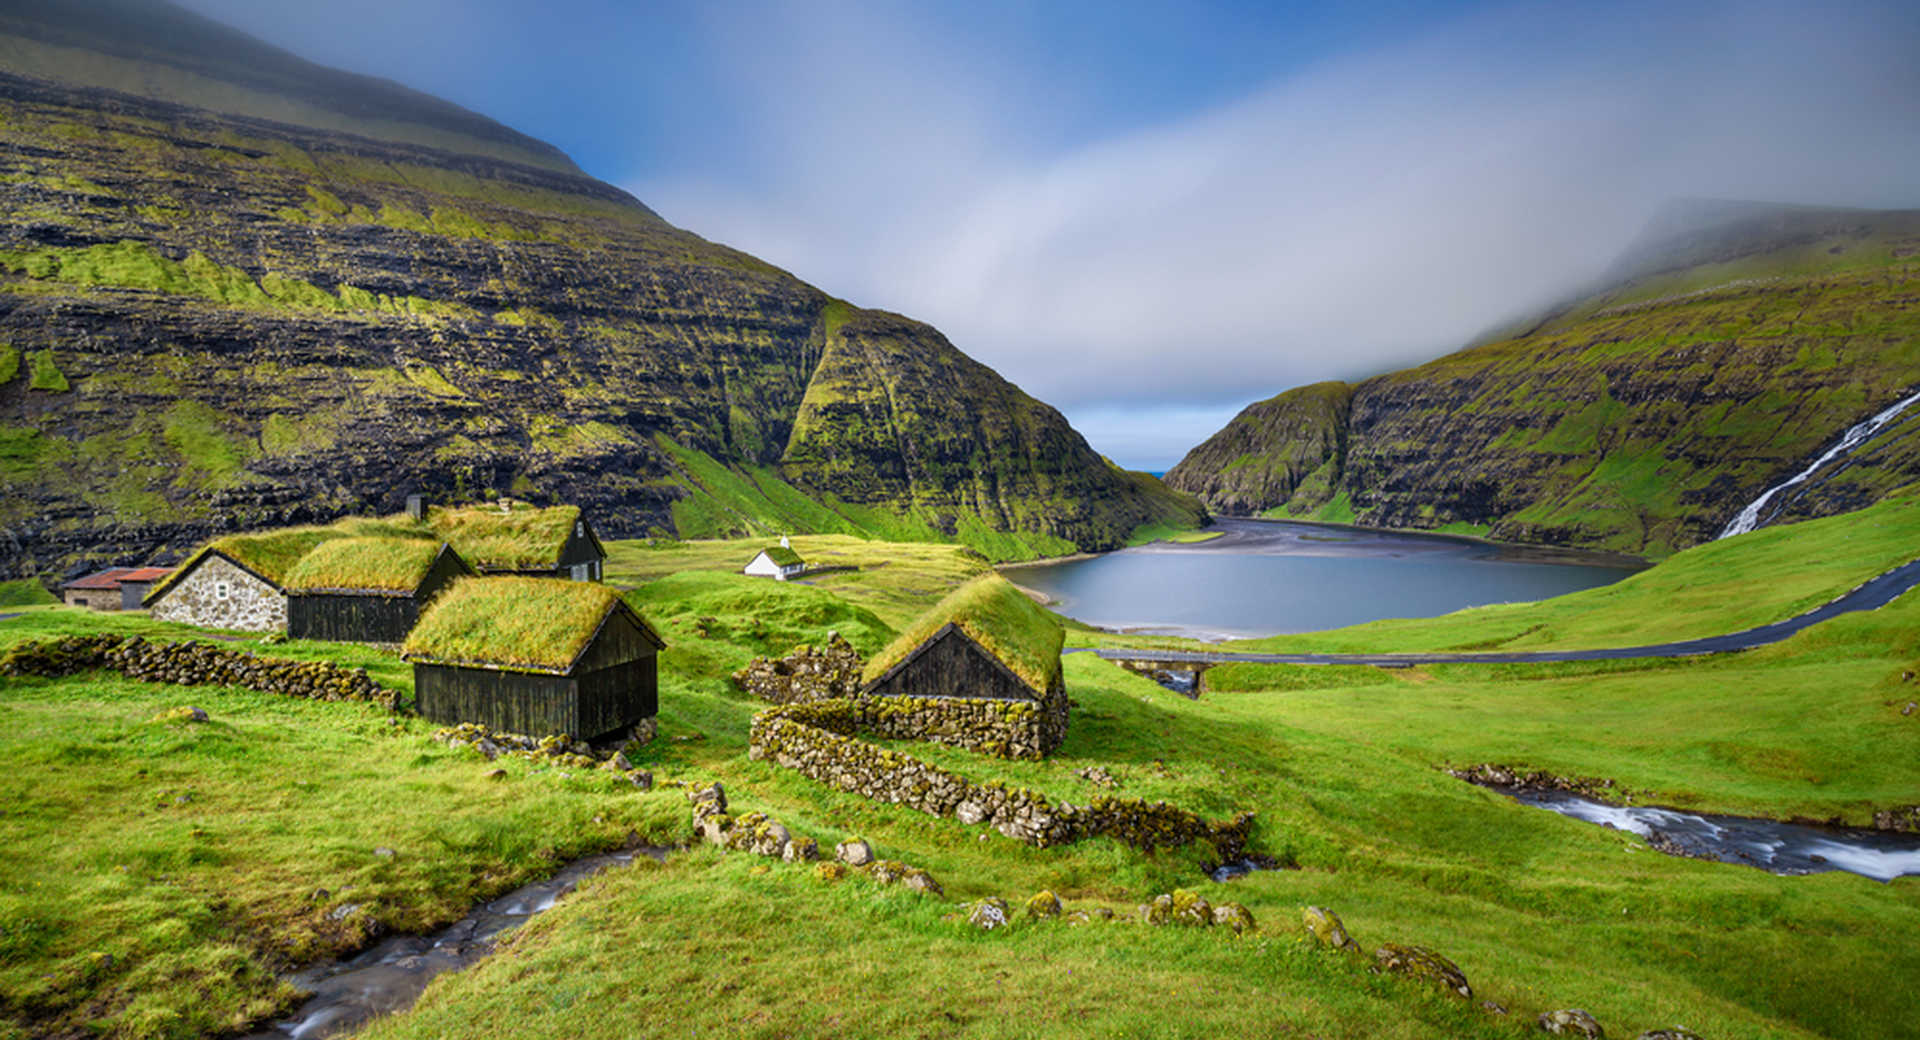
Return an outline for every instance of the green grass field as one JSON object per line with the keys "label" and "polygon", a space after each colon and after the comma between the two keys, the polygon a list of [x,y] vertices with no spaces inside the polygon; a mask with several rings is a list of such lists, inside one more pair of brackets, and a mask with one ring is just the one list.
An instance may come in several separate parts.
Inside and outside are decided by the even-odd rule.
{"label": "green grass field", "polygon": [[[869,655],[985,563],[965,549],[796,538],[802,556],[859,566],[805,586],[736,576],[754,542],[614,545],[608,573],[665,637],[659,738],[634,758],[662,780],[721,779],[737,811],[763,810],[827,847],[852,835],[934,874],[947,890],[937,898],[703,846],[595,879],[473,969],[436,980],[416,1009],[375,1024],[368,1037],[1319,1035],[1325,1037],[1513,1037],[1543,1009],[1584,1006],[1616,1037],[1681,1023],[1708,1037],[1889,1037],[1918,1021],[1920,878],[1884,884],[1844,873],[1796,877],[1659,855],[1635,837],[1534,810],[1446,776],[1443,766],[1487,762],[1614,779],[1643,800],[1720,811],[1865,820],[1877,808],[1920,803],[1920,716],[1899,713],[1920,691],[1920,599],[1823,624],[1776,647],[1720,659],[1595,665],[1445,666],[1400,670],[1235,665],[1210,675],[1208,696],[1192,702],[1087,654],[1065,658],[1073,724],[1057,756],[1011,763],[926,744],[909,752],[947,769],[1083,802],[1105,791],[1079,773],[1100,765],[1123,796],[1163,800],[1214,817],[1255,810],[1254,848],[1292,867],[1214,884],[1195,848],[1141,854],[1104,839],[1038,850],[978,827],[862,800],[745,756],[747,723],[759,707],[724,678],[748,659],[839,631]],[[428,740],[429,726],[358,704],[323,704],[89,676],[4,681],[0,765],[18,784],[0,821],[0,1012],[18,1037],[96,1017],[107,1036],[186,1036],[226,1030],[287,998],[272,973],[344,942],[324,912],[360,900],[393,927],[420,927],[634,829],[669,840],[686,834],[685,799],[511,764],[507,783],[484,781],[485,761]],[[1911,553],[1920,507],[1911,501],[1702,547],[1610,588],[1535,605],[1294,638],[1294,643],[1378,650],[1471,645],[1538,625],[1527,638],[1564,645],[1743,628],[1830,598]],[[948,918],[966,901],[997,894],[1015,905],[1044,887],[1073,907],[1131,908],[1177,886],[1250,907],[1259,933],[1030,922],[984,934]],[[1386,940],[1428,945],[1456,961],[1503,1017],[1303,942],[1300,906],[1334,907],[1367,950]],[[37,606],[0,625],[0,646],[65,631],[189,632],[142,618]],[[409,689],[406,666],[379,650],[230,639],[263,654],[329,657]],[[187,702],[213,713],[207,725],[148,721]]]}

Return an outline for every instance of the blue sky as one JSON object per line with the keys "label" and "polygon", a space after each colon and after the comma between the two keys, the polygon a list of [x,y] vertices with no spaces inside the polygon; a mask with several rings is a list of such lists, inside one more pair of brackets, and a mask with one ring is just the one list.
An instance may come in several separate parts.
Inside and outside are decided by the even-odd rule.
{"label": "blue sky", "polygon": [[1450,351],[1486,328],[1587,285],[1669,198],[1703,196],[1867,206],[1920,206],[1920,5],[1741,3],[1588,4],[906,3],[552,0],[333,0],[324,11],[293,0],[186,0],[190,6],[323,63],[384,76],[453,100],[561,147],[592,175],[627,188],[676,224],[759,255],[838,296],[932,321],[963,349],[1066,413],[1097,447],[1129,466],[1163,469],[1248,402],[1309,381],[1362,378]]}

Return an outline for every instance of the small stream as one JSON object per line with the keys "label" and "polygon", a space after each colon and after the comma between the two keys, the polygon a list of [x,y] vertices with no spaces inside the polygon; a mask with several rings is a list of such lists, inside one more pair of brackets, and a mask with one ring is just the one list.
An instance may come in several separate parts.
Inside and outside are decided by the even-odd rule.
{"label": "small stream", "polygon": [[375,1017],[411,1008],[434,976],[463,969],[492,953],[498,939],[553,905],[586,878],[611,867],[629,865],[639,854],[663,861],[669,849],[643,846],[581,858],[550,878],[521,887],[479,907],[454,924],[434,934],[391,936],[351,958],[312,967],[288,977],[290,983],[313,994],[292,1016],[242,1040],[316,1040],[357,1029]]}
{"label": "small stream", "polygon": [[1616,806],[1560,790],[1487,785],[1492,789],[1526,804],[1639,835],[1654,849],[1670,854],[1753,866],[1777,874],[1794,875],[1843,870],[1884,882],[1906,875],[1920,875],[1920,834],[1796,824],[1756,818],[1692,813],[1657,807]]}

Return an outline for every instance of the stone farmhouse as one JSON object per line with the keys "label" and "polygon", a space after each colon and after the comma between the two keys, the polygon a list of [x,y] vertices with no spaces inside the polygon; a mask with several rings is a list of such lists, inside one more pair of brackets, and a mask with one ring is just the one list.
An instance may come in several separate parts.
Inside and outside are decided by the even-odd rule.
{"label": "stone farmhouse", "polygon": [[100,611],[138,610],[151,584],[166,577],[171,569],[162,567],[112,567],[61,585],[62,599],[67,605],[84,607]]}

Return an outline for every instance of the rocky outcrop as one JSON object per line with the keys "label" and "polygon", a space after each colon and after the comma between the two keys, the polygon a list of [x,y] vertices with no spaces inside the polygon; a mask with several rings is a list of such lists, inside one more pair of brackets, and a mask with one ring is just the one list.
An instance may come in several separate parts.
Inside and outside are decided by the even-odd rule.
{"label": "rocky outcrop", "polygon": [[[373,80],[345,86],[272,49],[188,47],[194,70],[219,85],[254,74],[283,90],[343,91],[366,124],[342,116],[333,93],[257,110],[240,90],[122,92],[175,79],[141,74],[163,51],[125,40],[124,53],[89,63],[11,62],[0,83],[0,546],[0,576],[61,572],[101,561],[171,560],[212,533],[398,510],[409,491],[444,500],[498,494],[582,505],[605,537],[819,529],[963,537],[998,558],[1117,546],[1141,523],[1197,524],[1198,503],[1105,462],[1061,417],[910,318],[852,307],[763,262],[671,226],[626,193],[582,175],[554,150],[454,107]],[[0,36],[22,55],[43,53],[28,13],[0,19]],[[61,45],[110,49],[116,19],[97,19]],[[185,21],[170,29],[171,46],[214,28]]]}
{"label": "rocky outcrop", "polygon": [[1309,512],[1331,499],[1340,488],[1354,388],[1347,383],[1329,382],[1297,388],[1248,406],[1223,429],[1190,451],[1164,477],[1169,486],[1199,496],[1210,509],[1227,515],[1256,515],[1298,503],[1297,510]]}
{"label": "rocky outcrop", "polygon": [[[1620,281],[1511,336],[1357,384],[1346,399],[1339,383],[1305,387],[1253,405],[1169,471],[1168,481],[1225,514],[1272,514],[1400,528],[1469,530],[1499,539],[1658,554],[1710,540],[1749,500],[1803,467],[1848,428],[1919,389],[1907,347],[1920,333],[1920,212],[1795,211],[1761,219],[1751,209],[1723,215],[1730,224],[1689,231],[1669,244],[1646,247],[1617,275]],[[1920,479],[1920,410],[1914,410],[1795,489],[1775,519],[1801,519],[1859,508]]]}
{"label": "rocky outcrop", "polygon": [[1383,972],[1400,975],[1429,983],[1463,998],[1472,999],[1472,989],[1460,968],[1450,960],[1425,947],[1387,942],[1375,950],[1373,956],[1376,969]]}

